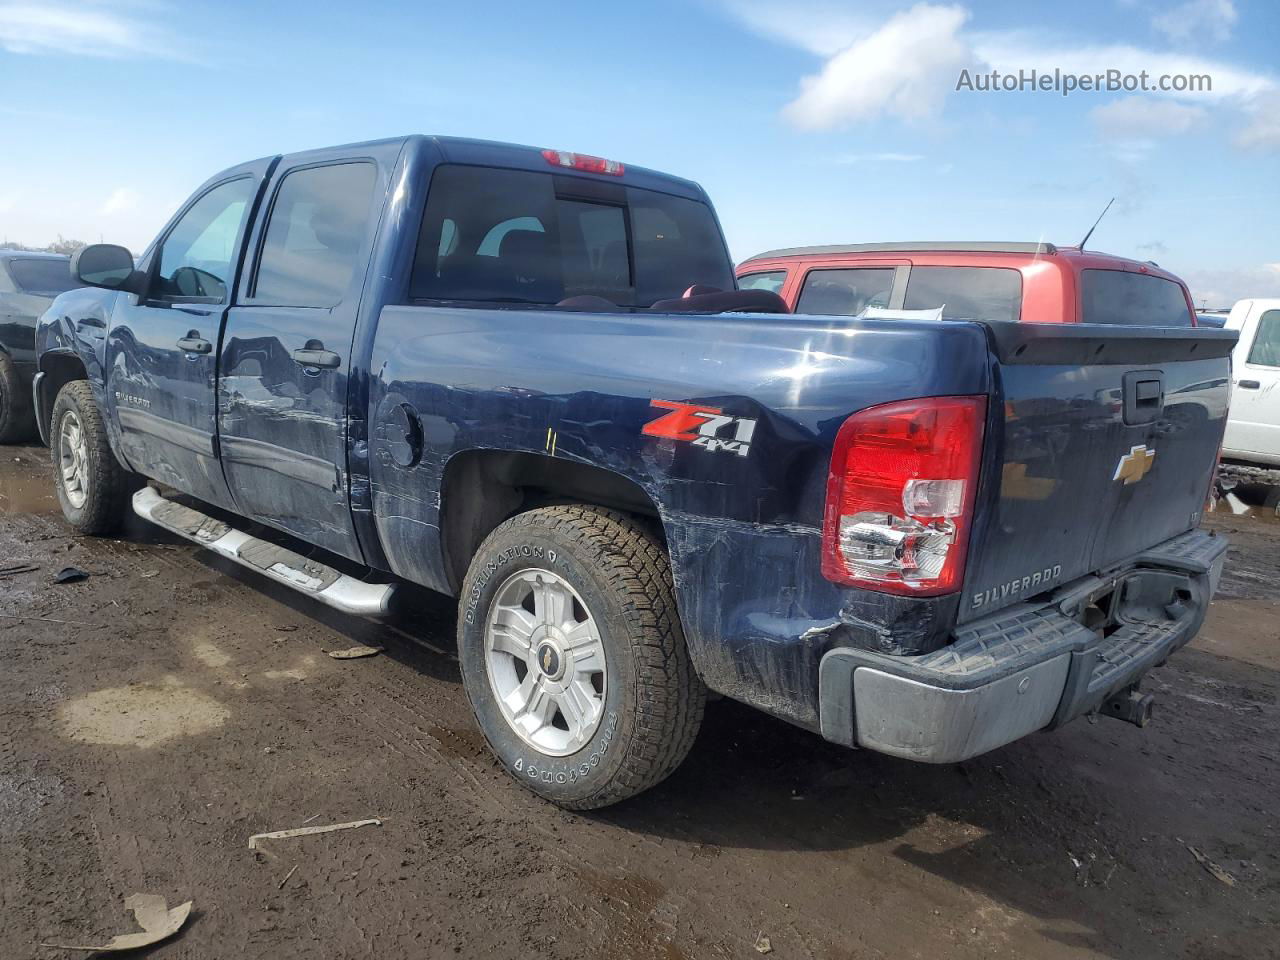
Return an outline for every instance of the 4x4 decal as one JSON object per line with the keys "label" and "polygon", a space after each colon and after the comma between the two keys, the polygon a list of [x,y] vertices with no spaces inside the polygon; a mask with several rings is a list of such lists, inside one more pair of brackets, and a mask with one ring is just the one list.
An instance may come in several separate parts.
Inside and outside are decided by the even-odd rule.
{"label": "4x4 decal", "polygon": [[669,411],[646,424],[642,429],[643,435],[689,442],[710,451],[725,451],[745,457],[750,453],[750,445],[757,420],[725,415],[720,408],[696,404],[653,399],[650,406]]}

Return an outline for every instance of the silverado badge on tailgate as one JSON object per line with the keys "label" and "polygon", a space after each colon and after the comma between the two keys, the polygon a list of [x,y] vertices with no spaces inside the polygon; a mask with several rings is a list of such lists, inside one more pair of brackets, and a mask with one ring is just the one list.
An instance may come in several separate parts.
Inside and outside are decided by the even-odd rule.
{"label": "silverado badge on tailgate", "polygon": [[642,435],[688,442],[711,451],[721,450],[745,457],[750,453],[750,444],[757,420],[724,415],[720,408],[696,404],[653,399],[650,406],[669,411],[644,425]]}

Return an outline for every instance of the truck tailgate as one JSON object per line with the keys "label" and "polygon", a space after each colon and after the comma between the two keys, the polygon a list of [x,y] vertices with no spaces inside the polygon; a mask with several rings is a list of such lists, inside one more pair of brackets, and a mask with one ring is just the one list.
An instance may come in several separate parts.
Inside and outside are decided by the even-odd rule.
{"label": "truck tailgate", "polygon": [[1230,352],[1236,338],[1233,330],[1159,329],[1088,325],[989,324],[991,343],[998,362],[994,399],[999,430],[989,439],[988,472],[981,492],[959,617],[962,622],[1114,565],[1198,525],[1222,438],[1230,394]]}

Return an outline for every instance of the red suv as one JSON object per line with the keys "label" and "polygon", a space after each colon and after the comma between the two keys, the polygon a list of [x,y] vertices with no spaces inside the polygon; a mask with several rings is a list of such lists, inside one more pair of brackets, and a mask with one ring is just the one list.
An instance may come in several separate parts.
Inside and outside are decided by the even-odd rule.
{"label": "red suv", "polygon": [[1196,326],[1194,305],[1183,281],[1154,264],[1047,243],[903,243],[815,246],[773,250],[745,260],[736,270],[740,289],[765,289],[779,294],[795,314],[855,316],[870,308],[942,310],[942,318],[1058,323],[1086,322],[1146,326]]}

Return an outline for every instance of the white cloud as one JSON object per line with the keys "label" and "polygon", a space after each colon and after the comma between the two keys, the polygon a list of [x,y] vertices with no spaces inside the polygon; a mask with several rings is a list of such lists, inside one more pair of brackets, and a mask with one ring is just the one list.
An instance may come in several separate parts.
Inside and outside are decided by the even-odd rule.
{"label": "white cloud", "polygon": [[1094,108],[1089,114],[1104,139],[1123,142],[1140,141],[1155,137],[1184,134],[1206,119],[1205,108],[1169,100],[1155,100],[1140,96],[1129,96]]}
{"label": "white cloud", "polygon": [[[784,0],[722,0],[729,13],[758,35],[826,57],[830,57],[873,32],[884,17],[892,13],[892,8],[883,3],[860,3],[857,11],[851,10],[850,5],[819,1],[798,10]],[[876,12],[876,5],[886,9]]]}
{"label": "white cloud", "polygon": [[1210,89],[1196,92],[1150,91],[1149,96],[1194,101],[1245,101],[1277,88],[1275,76],[1245,69],[1220,61],[1174,52],[1148,50],[1124,44],[1067,46],[1055,44],[1036,33],[1009,31],[974,35],[972,42],[976,54],[991,68],[1007,73],[1033,69],[1051,74],[1055,69],[1079,75],[1105,75],[1109,69],[1136,76],[1145,71],[1153,84],[1162,76],[1207,75],[1211,78]]}
{"label": "white cloud", "polygon": [[1206,39],[1221,42],[1228,39],[1238,18],[1238,14],[1232,0],[1185,0],[1187,1],[1154,14],[1151,21],[1154,28],[1176,43],[1192,41],[1202,42]]}
{"label": "white cloud", "polygon": [[145,56],[172,59],[181,58],[175,51],[180,49],[168,34],[143,20],[107,10],[98,5],[66,0],[46,0],[36,3],[19,2],[0,2],[0,48],[15,54],[66,54],[78,56],[112,58]]}
{"label": "white cloud", "polygon": [[958,34],[969,14],[963,7],[919,4],[894,16],[873,32],[830,57],[819,74],[802,79],[800,95],[784,109],[784,115],[798,127],[815,130],[834,128],[887,113],[913,121],[936,115],[960,68],[972,62],[972,53]]}
{"label": "white cloud", "polygon": [[1266,263],[1253,267],[1226,269],[1207,269],[1191,268],[1175,271],[1187,284],[1197,307],[1203,305],[1210,308],[1230,306],[1240,299],[1271,297],[1280,297],[1280,263]]}
{"label": "white cloud", "polygon": [[[962,68],[975,73],[1063,72],[1082,76],[1147,74],[1149,85],[1166,76],[1208,76],[1208,88],[1194,91],[1143,91],[1140,100],[1125,98],[1109,113],[1105,106],[1094,111],[1100,130],[1116,131],[1124,117],[1138,117],[1137,126],[1116,150],[1132,159],[1145,157],[1158,137],[1187,130],[1206,117],[1196,105],[1223,106],[1250,119],[1235,141],[1241,146],[1280,147],[1280,105],[1270,98],[1280,90],[1280,79],[1274,74],[1187,52],[1147,49],[1127,44],[1071,43],[1039,30],[972,31],[964,28],[970,14],[966,6],[920,3],[904,12],[892,13],[885,0],[868,0],[852,12],[827,0],[719,0],[731,14],[756,33],[824,57],[821,72],[802,79],[800,95],[784,108],[784,117],[802,129],[827,130],[886,115],[910,121],[936,116],[953,90]],[[1213,37],[1230,28],[1237,16],[1231,0],[1189,0],[1154,17],[1175,17],[1169,29]],[[1158,120],[1140,116],[1139,102],[1147,106]]]}
{"label": "white cloud", "polygon": [[1247,126],[1239,132],[1235,139],[1237,145],[1246,148],[1280,148],[1280,91],[1259,97],[1250,110],[1251,119]]}
{"label": "white cloud", "polygon": [[100,215],[109,216],[121,213],[134,211],[138,208],[141,197],[137,190],[126,186],[115,188],[98,210]]}

